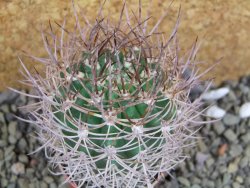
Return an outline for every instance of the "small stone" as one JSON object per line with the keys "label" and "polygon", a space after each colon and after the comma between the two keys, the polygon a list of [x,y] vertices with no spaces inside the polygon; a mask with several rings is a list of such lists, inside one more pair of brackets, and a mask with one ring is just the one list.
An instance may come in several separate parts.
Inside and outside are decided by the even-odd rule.
{"label": "small stone", "polygon": [[44,182],[40,182],[40,188],[48,188],[48,184],[47,184]]}
{"label": "small stone", "polygon": [[190,187],[190,182],[188,181],[189,180],[183,177],[178,177],[178,181],[183,185],[186,187]]}
{"label": "small stone", "polygon": [[231,129],[227,129],[224,133],[225,138],[229,141],[231,142],[235,142],[237,140],[237,136]]}
{"label": "small stone", "polygon": [[197,152],[196,155],[196,163],[199,167],[203,167],[204,166],[204,162],[206,161],[209,156],[209,155],[199,152]]}
{"label": "small stone", "polygon": [[192,188],[201,188],[199,185],[195,184],[190,187]]}
{"label": "small stone", "polygon": [[59,187],[55,184],[57,183],[52,182],[54,183],[51,183],[49,184],[49,188],[55,188]]}
{"label": "small stone", "polygon": [[9,113],[9,106],[5,104],[5,105],[0,106],[0,108],[4,113],[5,114]]}
{"label": "small stone", "polygon": [[11,144],[15,145],[17,141],[16,137],[15,137],[11,135],[8,137],[8,142]]}
{"label": "small stone", "polygon": [[29,183],[27,179],[20,178],[17,180],[18,186],[20,188],[29,188]]}
{"label": "small stone", "polygon": [[238,169],[238,165],[235,163],[233,162],[229,164],[228,169],[228,173],[233,173],[237,171]]}
{"label": "small stone", "polygon": [[22,151],[26,151],[27,147],[27,143],[25,139],[23,138],[21,138],[17,145],[19,150]]}
{"label": "small stone", "polygon": [[248,166],[248,160],[249,162],[248,157],[243,157],[240,162],[239,164],[241,168],[244,168]]}
{"label": "small stone", "polygon": [[17,122],[15,121],[13,121],[9,123],[8,126],[8,131],[10,135],[15,136],[17,131]]}
{"label": "small stone", "polygon": [[238,116],[228,113],[224,116],[223,121],[225,124],[226,125],[230,126],[235,125],[236,125],[240,122],[240,118]]}
{"label": "small stone", "polygon": [[215,161],[214,160],[213,158],[208,158],[206,161],[206,165],[208,169],[213,165]]}
{"label": "small stone", "polygon": [[225,129],[225,127],[221,121],[218,121],[214,123],[213,126],[212,126],[216,133],[219,135],[223,133]]}
{"label": "small stone", "polygon": [[199,149],[201,152],[205,152],[207,150],[207,146],[206,145],[203,141],[204,140],[200,139],[198,141],[198,145]]}
{"label": "small stone", "polygon": [[33,177],[34,176],[34,172],[35,172],[34,168],[27,168],[26,171],[27,176],[29,177]]}
{"label": "small stone", "polygon": [[9,188],[16,188],[16,184],[15,183],[11,183],[6,187]]}
{"label": "small stone", "polygon": [[11,166],[11,170],[14,174],[19,175],[20,174],[24,174],[25,172],[25,167],[23,163],[18,162],[16,163],[15,163]]}
{"label": "small stone", "polygon": [[208,92],[203,94],[202,97],[202,99],[212,101],[210,100],[214,101],[212,100],[217,100],[224,97],[224,96],[228,94],[230,90],[228,89],[230,88],[223,87],[225,88],[221,88],[214,90],[208,91]]}
{"label": "small stone", "polygon": [[250,141],[250,132],[247,133],[241,136],[241,140],[242,139],[244,143],[248,144]]}
{"label": "small stone", "polygon": [[224,116],[226,113],[226,111],[221,108],[217,107],[219,106],[214,105],[207,109],[206,114],[207,116],[218,119],[224,117]]}
{"label": "small stone", "polygon": [[6,140],[0,140],[0,148],[3,148],[7,146],[7,144]]}
{"label": "small stone", "polygon": [[226,172],[223,176],[223,185],[225,185],[229,184],[231,179],[231,175],[227,173]]}
{"label": "small stone", "polygon": [[249,144],[245,150],[245,155],[250,158],[250,146]]}
{"label": "small stone", "polygon": [[219,147],[218,152],[219,157],[220,156],[223,156],[227,150],[228,148],[228,144],[223,144]]}
{"label": "small stone", "polygon": [[232,145],[230,148],[229,154],[234,158],[235,157],[241,155],[241,154],[243,151],[243,149],[241,145]]}
{"label": "small stone", "polygon": [[52,177],[48,176],[46,176],[45,178],[44,176],[44,181],[48,184],[52,183],[54,180]]}
{"label": "small stone", "polygon": [[235,182],[233,184],[233,188],[241,188],[241,185],[239,183]]}
{"label": "small stone", "polygon": [[0,113],[0,123],[3,122],[1,123],[5,123],[5,120],[4,115],[1,111]]}
{"label": "small stone", "polygon": [[4,154],[3,150],[0,149],[0,161],[4,159]]}
{"label": "small stone", "polygon": [[19,94],[9,90],[6,91],[2,93],[0,93],[0,104],[2,104],[6,102],[7,103],[13,103],[13,101],[17,98]]}
{"label": "small stone", "polygon": [[29,161],[27,156],[23,154],[22,154],[18,156],[18,160],[23,163],[27,164],[28,162]]}
{"label": "small stone", "polygon": [[236,181],[240,183],[240,184],[243,183],[243,178],[241,176],[237,176],[236,179]]}
{"label": "small stone", "polygon": [[240,107],[239,114],[241,118],[246,118],[250,117],[250,102],[246,102],[248,103],[245,103]]}

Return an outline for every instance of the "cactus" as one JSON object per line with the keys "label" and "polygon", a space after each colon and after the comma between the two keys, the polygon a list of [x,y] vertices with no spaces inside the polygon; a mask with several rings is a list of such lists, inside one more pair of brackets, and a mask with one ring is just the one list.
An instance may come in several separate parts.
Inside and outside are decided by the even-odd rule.
{"label": "cactus", "polygon": [[[128,14],[126,4],[124,4],[119,21],[115,24],[99,16],[93,24],[89,23],[82,27],[75,11],[77,32],[70,32],[60,25],[62,32],[60,39],[51,31],[53,45],[49,45],[47,37],[42,34],[46,50],[48,51],[48,58],[31,57],[45,65],[45,78],[39,74],[31,75],[22,62],[23,67],[26,72],[27,84],[33,86],[38,93],[27,95],[39,100],[36,103],[26,106],[32,117],[28,122],[36,124],[38,132],[38,139],[42,142],[46,152],[46,156],[51,163],[53,168],[60,167],[58,174],[68,175],[66,181],[73,182],[77,187],[81,187],[85,184],[89,186],[120,187],[151,187],[156,180],[161,174],[168,173],[177,165],[186,159],[183,149],[192,145],[197,129],[197,125],[203,123],[195,120],[203,113],[199,108],[201,104],[200,98],[193,101],[188,100],[190,91],[195,85],[200,84],[195,61],[195,55],[197,48],[195,44],[187,55],[183,57],[178,57],[178,46],[176,34],[178,21],[169,39],[165,40],[162,33],[157,32],[160,21],[150,30],[146,27],[148,19],[142,21],[140,13],[138,19],[134,14],[134,20]],[[125,11],[127,16],[126,21],[122,18]],[[189,69],[189,75],[185,74]]]}

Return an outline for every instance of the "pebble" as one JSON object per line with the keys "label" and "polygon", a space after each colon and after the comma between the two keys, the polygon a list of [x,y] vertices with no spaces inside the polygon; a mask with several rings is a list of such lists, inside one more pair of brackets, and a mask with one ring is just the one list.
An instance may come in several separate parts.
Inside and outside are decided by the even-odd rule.
{"label": "pebble", "polygon": [[223,88],[221,88],[209,91],[206,93],[205,93],[202,95],[202,99],[206,100],[211,101],[217,100],[222,98],[229,93],[230,89],[229,91],[229,88],[225,87]]}
{"label": "pebble", "polygon": [[223,185],[225,185],[229,184],[231,179],[231,175],[227,173],[226,172],[223,176]]}
{"label": "pebble", "polygon": [[224,117],[224,116],[226,113],[226,111],[221,108],[217,107],[219,106],[214,105],[214,106],[209,107],[206,112],[206,115],[210,117],[218,119]]}
{"label": "pebble", "polygon": [[247,132],[247,133],[241,136],[241,140],[245,143],[248,144],[250,141],[250,132]]}
{"label": "pebble", "polygon": [[13,103],[13,101],[20,95],[17,93],[13,92],[9,90],[6,91],[1,93],[0,94],[0,105],[4,103]]}
{"label": "pebble", "polygon": [[219,135],[223,133],[225,129],[225,127],[221,121],[216,121],[218,122],[215,122],[212,126],[216,133]]}
{"label": "pebble", "polygon": [[236,162],[231,162],[228,167],[228,173],[233,173],[237,171],[238,169],[238,164],[234,163]]}
{"label": "pebble", "polygon": [[23,163],[26,164],[27,164],[29,160],[28,161],[28,157],[24,154],[22,154],[18,156],[18,160]]}
{"label": "pebble", "polygon": [[183,177],[179,177],[177,178],[180,183],[186,187],[190,187],[190,182],[188,181],[189,180]]}
{"label": "pebble", "polygon": [[248,157],[247,158],[246,156],[242,158],[239,164],[241,168],[244,168],[248,166],[248,160],[249,162]]}
{"label": "pebble", "polygon": [[227,129],[224,133],[223,135],[224,135],[226,139],[230,142],[235,142],[237,140],[237,136],[231,129]]}
{"label": "pebble", "polygon": [[243,183],[243,178],[241,176],[237,176],[236,179],[236,181],[240,183],[240,184]]}
{"label": "pebble", "polygon": [[54,180],[52,177],[48,176],[46,176],[45,178],[44,176],[44,181],[48,184],[52,183]]}
{"label": "pebble", "polygon": [[235,182],[233,184],[233,188],[241,188],[241,185],[239,183]]}
{"label": "pebble", "polygon": [[25,139],[23,138],[21,138],[17,145],[18,145],[18,149],[21,151],[26,151],[27,147],[27,143]]}
{"label": "pebble", "polygon": [[246,118],[250,117],[250,102],[246,102],[248,103],[244,103],[240,108],[239,112],[239,116],[242,118]]}
{"label": "pebble", "polygon": [[233,158],[238,156],[242,154],[243,150],[243,147],[240,145],[232,145],[230,148],[229,154],[233,157]]}
{"label": "pebble", "polygon": [[17,122],[15,121],[13,121],[9,123],[8,126],[8,131],[10,135],[15,136],[17,131]]}
{"label": "pebble", "polygon": [[225,125],[229,125],[230,126],[239,124],[240,120],[241,119],[237,116],[233,114],[228,113],[224,116],[223,121]]}
{"label": "pebble", "polygon": [[24,174],[25,172],[25,167],[23,163],[19,162],[16,163],[15,163],[11,166],[11,170],[14,174],[19,175],[20,174]]}

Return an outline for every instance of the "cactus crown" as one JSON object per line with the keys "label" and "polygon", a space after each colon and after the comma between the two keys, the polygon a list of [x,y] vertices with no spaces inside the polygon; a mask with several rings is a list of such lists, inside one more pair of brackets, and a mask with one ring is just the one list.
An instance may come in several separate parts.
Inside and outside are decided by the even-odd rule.
{"label": "cactus crown", "polygon": [[[28,95],[40,99],[37,103],[27,107],[34,119],[29,121],[38,125],[38,135],[45,149],[49,151],[47,157],[55,166],[61,169],[60,173],[68,176],[67,181],[72,181],[80,188],[86,181],[89,186],[122,187],[130,187],[151,186],[156,175],[164,172],[169,173],[177,164],[185,159],[182,150],[195,132],[189,124],[195,122],[195,118],[203,112],[197,110],[200,105],[199,100],[191,102],[188,97],[191,88],[199,83],[194,61],[196,49],[195,44],[187,57],[179,58],[176,34],[177,24],[170,38],[165,41],[164,34],[156,32],[159,21],[150,32],[146,26],[148,19],[142,21],[140,15],[132,21],[127,12],[126,4],[124,4],[119,22],[114,24],[110,20],[98,18],[94,24],[90,24],[82,28],[76,15],[78,32],[68,33],[68,40],[64,42],[65,27],[61,25],[62,35],[60,39],[51,31],[53,45],[49,46],[47,38],[43,35],[45,46],[49,54],[48,58],[34,58],[46,65],[46,78],[42,77],[38,74],[32,75],[25,69],[29,83],[38,91],[36,95]],[[184,75],[188,69],[192,71],[188,77]],[[127,19],[123,19],[124,10],[127,14]]]}

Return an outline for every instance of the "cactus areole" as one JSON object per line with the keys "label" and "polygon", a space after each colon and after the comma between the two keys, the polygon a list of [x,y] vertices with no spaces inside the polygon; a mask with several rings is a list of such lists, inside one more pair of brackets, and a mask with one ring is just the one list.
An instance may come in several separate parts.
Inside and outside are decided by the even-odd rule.
{"label": "cactus areole", "polygon": [[[76,25],[77,31],[71,32],[67,31],[64,26],[60,26],[62,31],[61,36],[57,36],[51,31],[52,39],[49,43],[47,37],[43,35],[45,47],[48,52],[48,58],[32,57],[46,66],[45,78],[38,74],[31,75],[23,64],[28,80],[28,85],[32,85],[38,93],[30,96],[39,99],[39,102],[26,106],[32,116],[31,122],[37,125],[38,136],[47,152],[47,157],[54,167],[60,167],[60,174],[67,175],[67,181],[73,182],[79,187],[86,185],[92,187],[151,187],[156,177],[163,173],[168,173],[180,162],[187,158],[183,153],[183,148],[188,147],[197,128],[190,126],[201,112],[197,108],[201,105],[198,99],[191,103],[188,97],[190,90],[194,85],[199,84],[197,72],[195,66],[195,53],[197,49],[195,45],[185,57],[178,57],[178,46],[176,34],[177,24],[170,38],[165,39],[164,34],[157,31],[158,22],[152,29],[147,28],[148,19],[142,21],[140,16],[129,16],[125,3],[118,23],[113,23],[109,20],[98,17],[94,23],[82,26],[76,14]],[[127,13],[126,19],[123,18],[123,12]],[[190,69],[189,76],[184,74]],[[203,122],[195,122],[199,124]]]}

